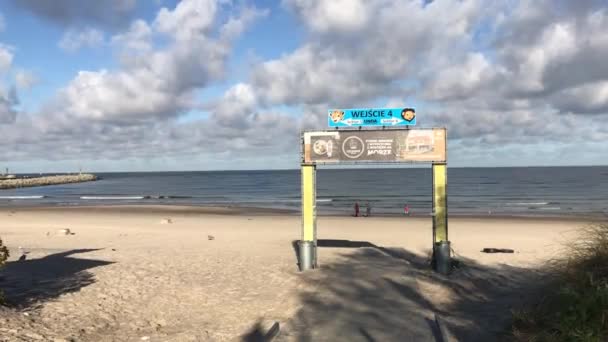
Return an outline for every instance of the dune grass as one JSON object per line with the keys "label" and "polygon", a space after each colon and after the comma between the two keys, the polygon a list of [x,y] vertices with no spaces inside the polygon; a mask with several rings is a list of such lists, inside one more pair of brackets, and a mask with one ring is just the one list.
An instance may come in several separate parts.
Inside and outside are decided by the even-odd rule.
{"label": "dune grass", "polygon": [[538,301],[526,309],[514,312],[514,320],[512,328],[512,334],[515,341],[608,341],[608,223],[591,225],[582,229],[580,237],[566,247],[566,258],[551,262],[550,269],[555,277]]}

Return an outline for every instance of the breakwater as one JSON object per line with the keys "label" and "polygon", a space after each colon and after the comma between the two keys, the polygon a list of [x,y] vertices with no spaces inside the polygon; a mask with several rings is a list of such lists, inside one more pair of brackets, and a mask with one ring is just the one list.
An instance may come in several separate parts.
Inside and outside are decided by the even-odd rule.
{"label": "breakwater", "polygon": [[90,174],[78,174],[76,175],[63,175],[47,176],[24,178],[0,179],[0,189],[9,189],[27,187],[42,186],[86,182],[97,180],[97,176]]}

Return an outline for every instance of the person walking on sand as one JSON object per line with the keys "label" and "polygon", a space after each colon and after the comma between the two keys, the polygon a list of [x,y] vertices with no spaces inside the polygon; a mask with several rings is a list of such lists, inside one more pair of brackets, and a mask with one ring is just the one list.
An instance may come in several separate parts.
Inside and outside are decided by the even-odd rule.
{"label": "person walking on sand", "polygon": [[410,216],[410,209],[409,204],[405,204],[404,209],[404,215],[406,216]]}
{"label": "person walking on sand", "polygon": [[369,202],[367,202],[366,205],[366,215],[364,216],[369,217],[371,216],[371,206]]}
{"label": "person walking on sand", "polygon": [[358,202],[355,202],[354,207],[354,216],[357,217],[359,216],[359,206]]}

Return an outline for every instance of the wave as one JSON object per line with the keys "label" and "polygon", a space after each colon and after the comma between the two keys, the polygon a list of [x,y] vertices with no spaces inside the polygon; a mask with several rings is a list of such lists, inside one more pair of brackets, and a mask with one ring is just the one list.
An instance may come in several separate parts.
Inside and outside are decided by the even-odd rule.
{"label": "wave", "polygon": [[158,199],[191,199],[195,198],[191,196],[173,195],[157,195],[153,196],[146,196],[147,198]]}
{"label": "wave", "polygon": [[149,198],[149,196],[81,196],[80,199],[85,200],[139,200]]}
{"label": "wave", "polygon": [[551,203],[549,202],[518,202],[514,203],[510,203],[511,205],[520,206],[524,206],[547,205]]}
{"label": "wave", "polygon": [[6,199],[10,200],[15,199],[42,199],[46,197],[47,196],[41,195],[35,195],[31,196],[0,196],[0,199]]}

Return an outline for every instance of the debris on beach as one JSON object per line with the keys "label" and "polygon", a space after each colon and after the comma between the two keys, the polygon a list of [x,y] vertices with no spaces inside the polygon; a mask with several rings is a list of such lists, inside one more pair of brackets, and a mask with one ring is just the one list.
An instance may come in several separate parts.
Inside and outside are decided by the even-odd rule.
{"label": "debris on beach", "polygon": [[161,318],[162,319],[159,319],[155,320],[155,324],[157,329],[158,330],[163,327],[167,326],[167,322],[166,320]]}
{"label": "debris on beach", "polygon": [[269,328],[267,324],[262,324],[262,322],[257,322],[253,327],[247,334],[243,336],[242,341],[265,341],[269,342],[274,340],[280,333],[280,323],[275,320]]}
{"label": "debris on beach", "polygon": [[208,235],[208,240],[214,240],[215,239],[214,236],[210,235]]}
{"label": "debris on beach", "polygon": [[512,249],[491,248],[490,248],[485,248],[480,252],[487,253],[514,253],[514,250]]}
{"label": "debris on beach", "polygon": [[171,218],[163,218],[160,223],[163,224],[171,224],[173,223]]}
{"label": "debris on beach", "polygon": [[61,229],[57,231],[57,235],[74,235],[76,234],[69,229],[70,228],[64,228],[66,229]]}
{"label": "debris on beach", "polygon": [[272,326],[268,331],[265,337],[266,342],[267,341],[270,341],[280,334],[280,326],[279,322],[274,322],[274,323]]}

